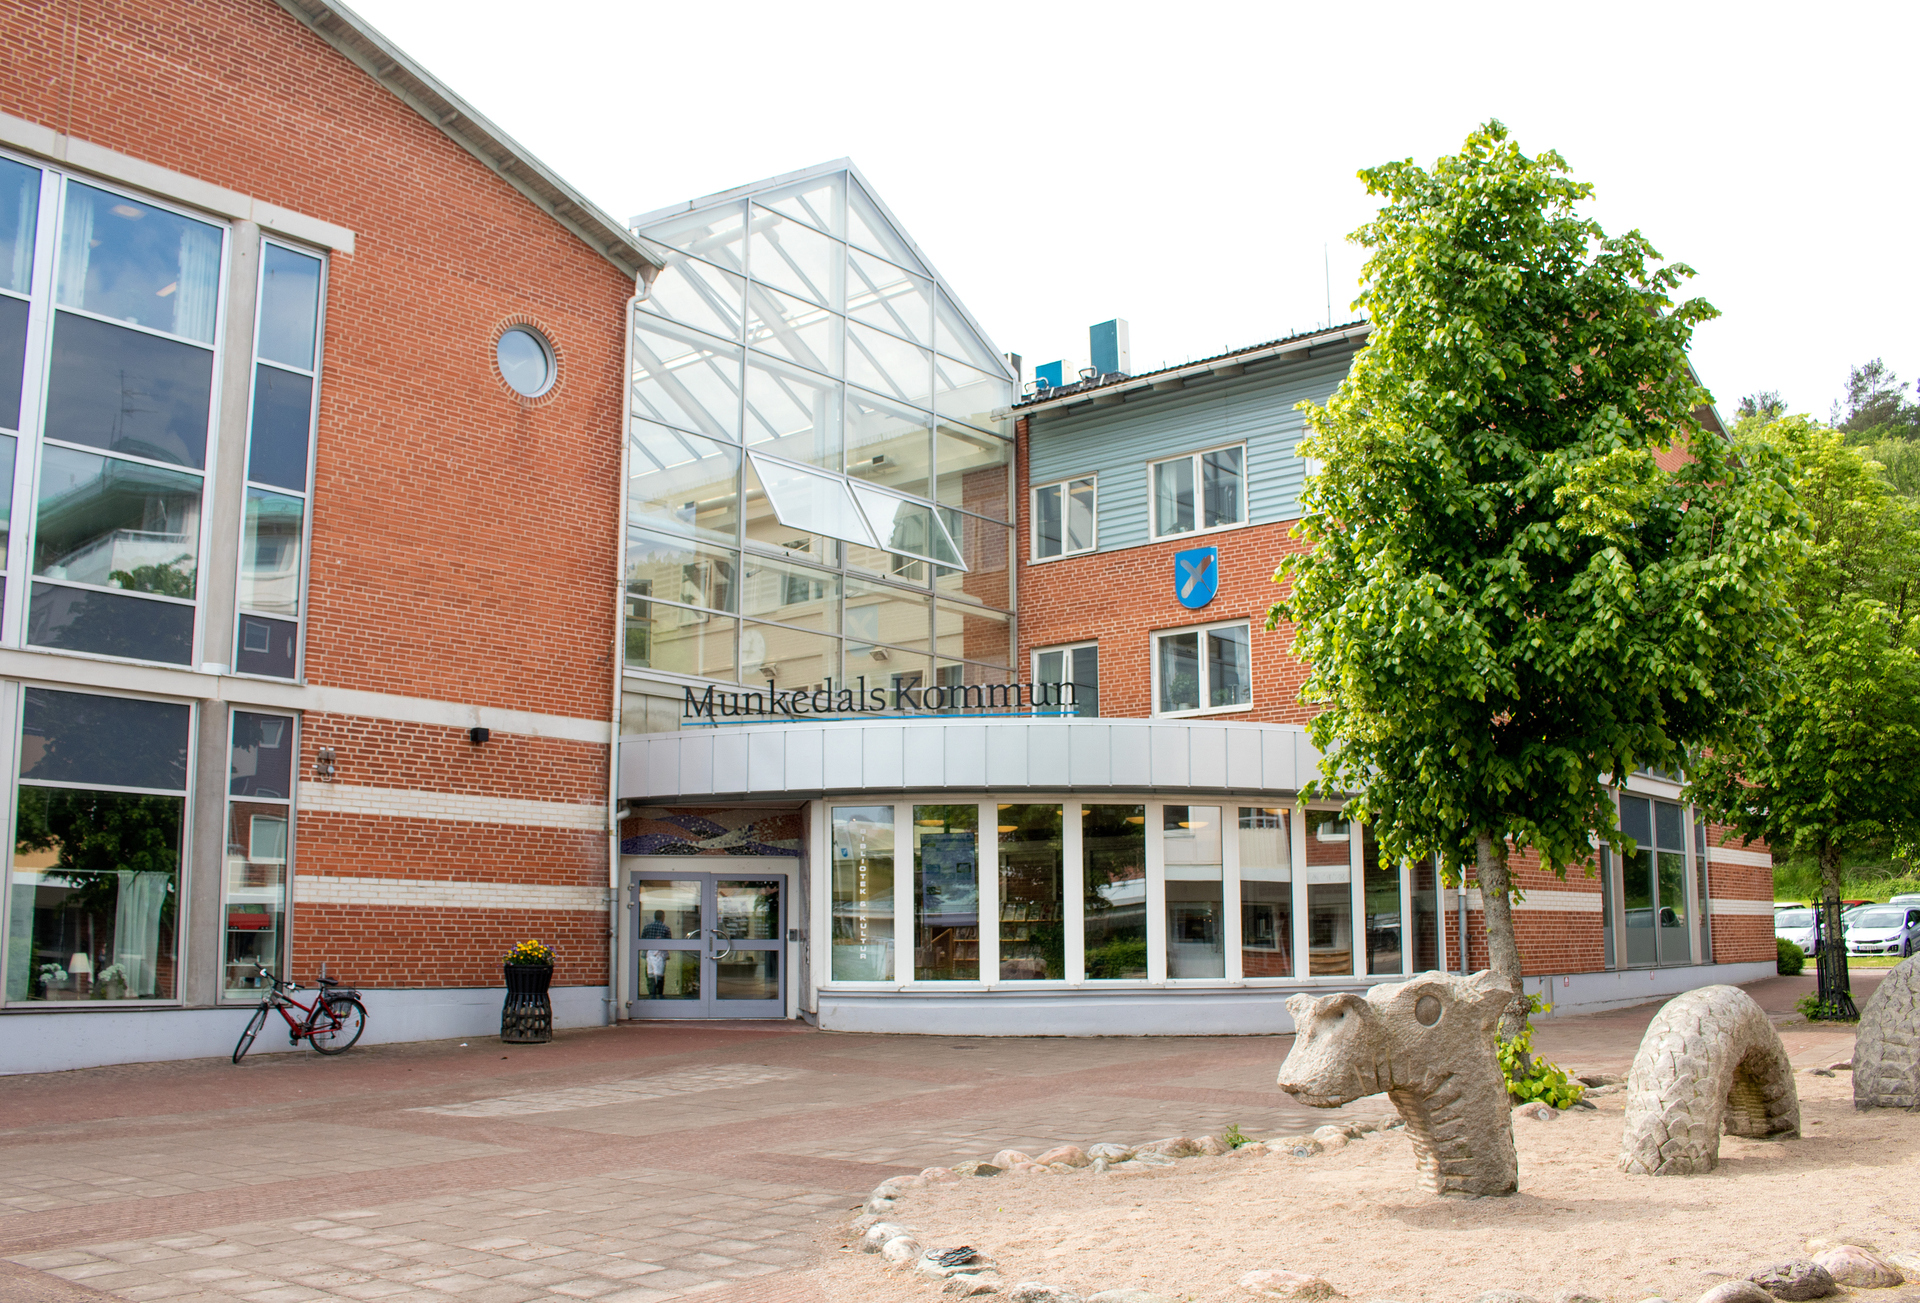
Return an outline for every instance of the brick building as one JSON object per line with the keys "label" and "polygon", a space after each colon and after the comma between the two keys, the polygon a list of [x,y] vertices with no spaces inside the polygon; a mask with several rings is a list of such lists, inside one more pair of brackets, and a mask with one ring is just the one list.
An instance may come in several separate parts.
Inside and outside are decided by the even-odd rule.
{"label": "brick building", "polygon": [[0,20],[0,418],[13,525],[0,630],[0,747],[15,790],[0,1069],[226,1052],[264,964],[308,980],[323,964],[366,990],[372,1039],[468,1033],[497,1020],[500,956],[528,934],[555,944],[557,1016],[573,1024],[605,1019],[608,790],[616,695],[618,481],[624,308],[653,266],[634,238],[371,30],[312,0],[162,0],[145,6],[10,5]]}
{"label": "brick building", "polygon": [[[530,935],[555,946],[555,1020],[575,1027],[618,1017],[805,1017],[830,1028],[985,1033],[1281,1031],[1286,994],[1484,962],[1472,895],[1444,891],[1430,868],[1388,865],[1334,804],[1299,799],[1317,764],[1284,635],[1262,627],[1303,479],[1294,402],[1331,393],[1366,334],[1357,324],[1136,378],[1120,363],[1021,400],[1019,359],[1002,354],[859,171],[843,160],[615,222],[348,12],[313,0],[159,0],[145,7],[16,5],[0,16],[0,482],[10,512],[0,604],[0,750],[14,850],[0,913],[0,1072],[227,1052],[263,966],[309,980],[324,965],[365,992],[373,1040],[481,1034],[498,1025],[501,955]],[[1530,875],[1518,925],[1529,972],[1566,1011],[1758,975],[1771,961],[1766,854],[1719,847],[1658,775],[1634,775],[1620,795],[1643,856],[1561,884]]]}

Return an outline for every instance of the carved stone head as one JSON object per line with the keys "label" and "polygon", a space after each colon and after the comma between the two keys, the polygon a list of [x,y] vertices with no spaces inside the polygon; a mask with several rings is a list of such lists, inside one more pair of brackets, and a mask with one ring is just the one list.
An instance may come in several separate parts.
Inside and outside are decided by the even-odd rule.
{"label": "carved stone head", "polygon": [[1486,1060],[1500,1015],[1513,998],[1511,987],[1488,971],[1465,977],[1429,971],[1405,982],[1372,987],[1365,996],[1343,993],[1318,997],[1297,993],[1286,1002],[1296,1026],[1295,1042],[1276,1079],[1279,1088],[1312,1107],[1335,1107],[1362,1096],[1395,1089],[1418,1088],[1436,1069],[1444,1074],[1467,1062]]}

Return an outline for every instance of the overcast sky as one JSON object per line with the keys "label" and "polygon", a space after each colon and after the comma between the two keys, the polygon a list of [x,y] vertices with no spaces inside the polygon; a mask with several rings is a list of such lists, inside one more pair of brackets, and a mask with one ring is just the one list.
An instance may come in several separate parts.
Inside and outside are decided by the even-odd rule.
{"label": "overcast sky", "polygon": [[1348,320],[1363,254],[1344,239],[1373,210],[1355,170],[1400,156],[1431,163],[1488,116],[1503,119],[1528,153],[1557,148],[1598,192],[1591,211],[1611,233],[1638,226],[1664,255],[1696,268],[1693,289],[1725,314],[1696,335],[1695,365],[1728,417],[1742,394],[1778,388],[1793,409],[1825,415],[1853,365],[1879,355],[1911,386],[1920,370],[1913,71],[1920,5],[1642,3],[1466,5],[891,3],[497,3],[492,0],[355,0],[362,16],[618,219],[838,157],[850,156],[1001,349],[1074,368],[1087,358],[1087,325],[1117,316],[1130,320],[1134,372],[1263,341],[1326,321],[1330,267],[1333,320]]}

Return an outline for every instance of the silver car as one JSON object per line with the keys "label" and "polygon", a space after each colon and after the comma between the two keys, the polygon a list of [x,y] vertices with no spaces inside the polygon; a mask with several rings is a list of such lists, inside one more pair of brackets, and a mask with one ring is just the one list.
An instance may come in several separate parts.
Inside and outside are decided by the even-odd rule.
{"label": "silver car", "polygon": [[1795,943],[1809,958],[1818,955],[1814,910],[1802,908],[1775,911],[1775,937]]}
{"label": "silver car", "polygon": [[1911,956],[1920,940],[1920,906],[1907,904],[1862,907],[1849,921],[1845,930],[1846,948],[1850,955],[1886,955]]}

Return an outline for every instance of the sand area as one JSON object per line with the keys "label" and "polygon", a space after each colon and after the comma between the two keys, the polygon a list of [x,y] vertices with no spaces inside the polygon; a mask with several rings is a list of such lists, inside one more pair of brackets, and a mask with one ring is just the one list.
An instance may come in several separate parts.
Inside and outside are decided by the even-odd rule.
{"label": "sand area", "polygon": [[[1796,1072],[1803,1108],[1803,1137],[1775,1142],[1722,1137],[1719,1170],[1699,1177],[1625,1176],[1614,1167],[1626,1101],[1622,1090],[1548,1121],[1514,1118],[1522,1188],[1514,1198],[1440,1199],[1416,1191],[1410,1145],[1403,1130],[1384,1130],[1318,1156],[1194,1157],[1144,1173],[1002,1174],[908,1191],[888,1220],[908,1226],[928,1249],[972,1244],[995,1260],[1005,1285],[1038,1280],[1086,1295],[1128,1287],[1179,1300],[1251,1299],[1236,1283],[1250,1270],[1280,1268],[1323,1278],[1345,1298],[1403,1303],[1463,1303],[1489,1288],[1518,1289],[1546,1302],[1567,1288],[1615,1303],[1658,1297],[1688,1303],[1719,1282],[1804,1252],[1808,1237],[1849,1238],[1884,1249],[1920,1249],[1920,1115],[1852,1109],[1850,1075]],[[940,1283],[861,1252],[849,1221],[822,1245],[826,1262],[817,1280],[829,1299],[881,1303],[942,1299]],[[1920,1278],[1908,1286],[1854,1293],[1886,1303],[1920,1299]],[[1347,1106],[1341,1115],[1393,1117],[1391,1105],[1381,1097]],[[1111,1137],[1138,1144],[1157,1137]]]}

